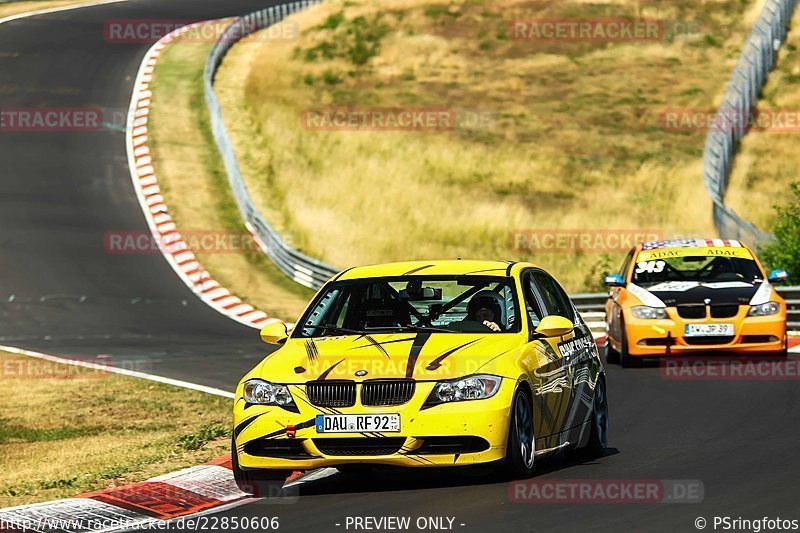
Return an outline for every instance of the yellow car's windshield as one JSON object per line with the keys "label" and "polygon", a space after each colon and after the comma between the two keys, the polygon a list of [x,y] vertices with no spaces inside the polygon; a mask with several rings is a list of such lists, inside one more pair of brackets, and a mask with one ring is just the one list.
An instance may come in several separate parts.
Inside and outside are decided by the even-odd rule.
{"label": "yellow car's windshield", "polygon": [[512,278],[473,276],[404,276],[395,278],[370,278],[330,283],[319,295],[299,323],[293,336],[302,338],[349,334],[387,333],[409,331],[423,331],[457,333],[495,333],[518,332],[520,327],[517,318],[517,300]]}

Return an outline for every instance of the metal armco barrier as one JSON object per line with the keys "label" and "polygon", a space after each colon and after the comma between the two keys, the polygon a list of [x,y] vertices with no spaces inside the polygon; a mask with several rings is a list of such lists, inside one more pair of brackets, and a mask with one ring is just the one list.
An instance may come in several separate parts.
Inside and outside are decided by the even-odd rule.
{"label": "metal armco barrier", "polygon": [[206,62],[204,74],[205,96],[212,132],[223,161],[231,188],[236,202],[245,225],[252,234],[263,251],[281,271],[298,283],[316,290],[339,271],[339,269],[307,256],[287,244],[266,221],[254,205],[240,171],[235,153],[225,127],[219,103],[213,88],[213,81],[218,68],[225,55],[235,43],[254,32],[277,23],[289,15],[319,3],[315,0],[303,0],[261,10],[236,19],[231,25],[226,28],[212,48]]}
{"label": "metal armco barrier", "polygon": [[[787,301],[788,313],[787,319],[789,328],[800,329],[800,286],[776,286],[777,291]],[[604,312],[605,304],[608,297],[608,293],[595,293],[593,294],[582,294],[570,295],[578,310],[583,314]]]}
{"label": "metal armco barrier", "polygon": [[721,237],[741,240],[754,246],[773,240],[773,236],[757,228],[751,223],[742,219],[731,209],[725,206],[723,201],[732,169],[732,163],[740,141],[747,131],[748,120],[757,103],[760,91],[765,84],[769,71],[773,68],[777,51],[785,39],[789,23],[799,0],[767,0],[753,29],[746,40],[706,140],[703,157],[703,178],[707,191],[713,202],[713,219]]}

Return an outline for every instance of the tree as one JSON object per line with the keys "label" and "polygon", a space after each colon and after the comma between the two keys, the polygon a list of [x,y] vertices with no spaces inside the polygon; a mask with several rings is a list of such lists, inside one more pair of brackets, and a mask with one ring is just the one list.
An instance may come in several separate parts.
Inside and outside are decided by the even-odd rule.
{"label": "tree", "polygon": [[775,206],[777,213],[777,219],[772,228],[776,241],[763,247],[760,255],[769,270],[778,268],[788,270],[791,279],[796,280],[800,277],[800,183],[794,183],[790,185],[791,195],[789,202],[782,206]]}

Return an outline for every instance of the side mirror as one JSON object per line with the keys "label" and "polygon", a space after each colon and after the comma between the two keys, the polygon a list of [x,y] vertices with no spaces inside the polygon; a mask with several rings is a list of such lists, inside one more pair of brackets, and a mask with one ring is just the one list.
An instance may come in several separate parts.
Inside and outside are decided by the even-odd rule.
{"label": "side mirror", "polygon": [[279,344],[285,341],[288,337],[288,331],[286,325],[281,322],[273,322],[263,327],[260,331],[260,337],[264,342],[272,344]]}
{"label": "side mirror", "polygon": [[788,281],[789,275],[785,270],[777,269],[771,271],[768,277],[768,281],[772,283],[780,283]]}
{"label": "side mirror", "polygon": [[566,318],[555,315],[550,315],[543,318],[534,332],[545,337],[560,337],[568,334],[574,330],[574,326],[573,322]]}
{"label": "side mirror", "polygon": [[620,274],[609,274],[603,278],[603,283],[610,287],[623,287],[626,285],[624,280]]}

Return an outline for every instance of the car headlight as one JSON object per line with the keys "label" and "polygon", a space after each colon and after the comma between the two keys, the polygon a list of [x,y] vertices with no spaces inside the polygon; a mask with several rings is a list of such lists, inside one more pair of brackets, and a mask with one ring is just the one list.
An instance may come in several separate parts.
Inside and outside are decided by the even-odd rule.
{"label": "car headlight", "polygon": [[751,306],[747,316],[768,316],[777,314],[780,310],[780,304],[776,302],[768,302],[763,304]]}
{"label": "car headlight", "polygon": [[262,405],[276,405],[284,407],[294,406],[294,401],[288,388],[286,385],[275,384],[259,379],[252,379],[245,382],[243,390],[243,395],[246,402],[251,404]]}
{"label": "car headlight", "polygon": [[634,306],[631,310],[634,317],[638,319],[664,319],[668,318],[668,316],[665,309],[660,307],[638,306]]}
{"label": "car headlight", "polygon": [[502,378],[490,375],[475,375],[453,380],[443,381],[436,384],[425,404],[429,406],[457,401],[475,400],[488,398],[494,396],[499,389]]}

